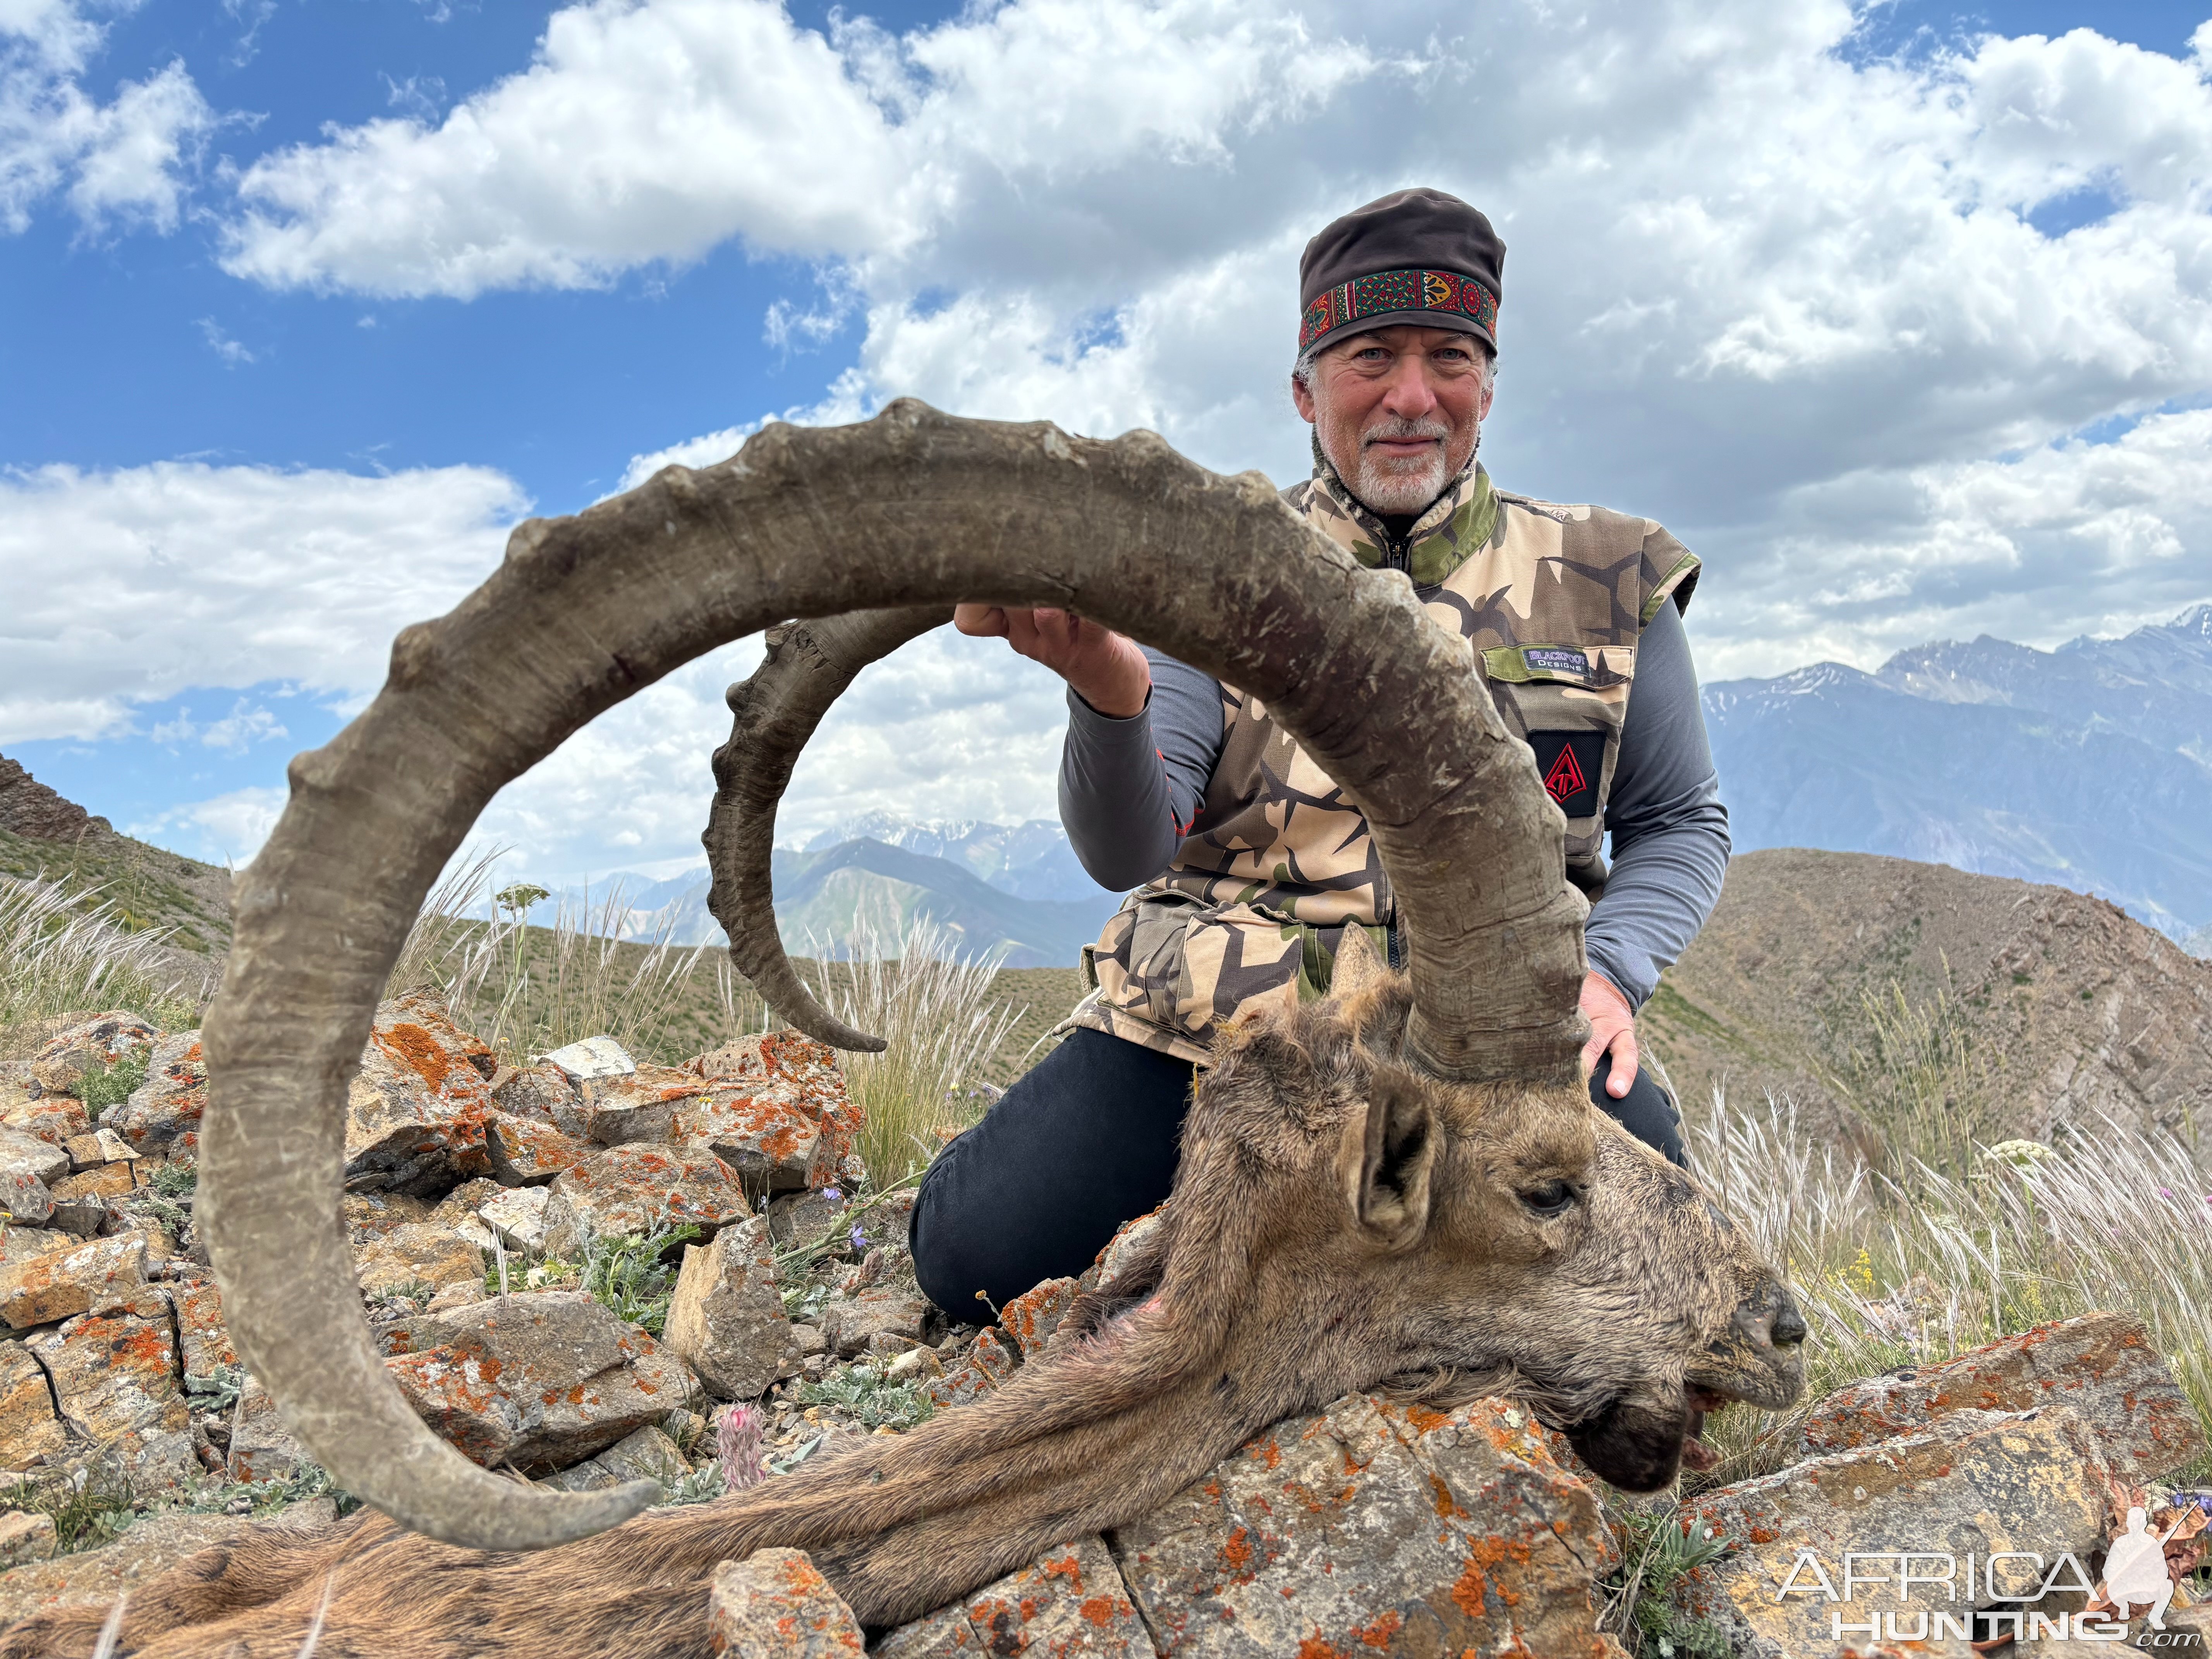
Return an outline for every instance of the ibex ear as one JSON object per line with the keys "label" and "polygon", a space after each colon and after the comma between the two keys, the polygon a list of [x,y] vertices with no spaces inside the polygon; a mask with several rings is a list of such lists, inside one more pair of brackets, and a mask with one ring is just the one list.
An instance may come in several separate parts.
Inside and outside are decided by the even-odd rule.
{"label": "ibex ear", "polygon": [[1343,928],[1335,953],[1328,995],[1334,1000],[1345,1000],[1382,978],[1389,970],[1364,928],[1356,923],[1347,923]]}
{"label": "ibex ear", "polygon": [[1355,1111],[1345,1125],[1339,1159],[1340,1175],[1358,1227],[1376,1243],[1394,1251],[1412,1246],[1425,1231],[1430,1212],[1431,1173],[1437,1152],[1438,1126],[1433,1105],[1419,1085],[1409,1078],[1384,1074],[1373,1076],[1364,1110]]}

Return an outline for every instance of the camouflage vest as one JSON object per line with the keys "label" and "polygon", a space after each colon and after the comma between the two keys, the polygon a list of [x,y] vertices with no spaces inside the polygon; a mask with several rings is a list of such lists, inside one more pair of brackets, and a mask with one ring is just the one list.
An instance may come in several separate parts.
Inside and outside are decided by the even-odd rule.
{"label": "camouflage vest", "polygon": [[[1560,506],[1498,492],[1480,465],[1463,474],[1397,544],[1323,461],[1310,481],[1285,492],[1285,500],[1368,566],[1407,568],[1431,618],[1466,637],[1509,730],[1530,743],[1544,786],[1565,814],[1568,877],[1593,898],[1602,890],[1604,821],[1642,628],[1669,597],[1686,608],[1698,573],[1698,561],[1657,523],[1589,506]],[[1167,872],[1128,896],[1083,957],[1089,992],[1067,1021],[1203,1063],[1216,1032],[1241,1014],[1322,992],[1344,925],[1367,927],[1395,966],[1404,960],[1390,887],[1360,812],[1253,698],[1224,686],[1224,743],[1200,811]]]}

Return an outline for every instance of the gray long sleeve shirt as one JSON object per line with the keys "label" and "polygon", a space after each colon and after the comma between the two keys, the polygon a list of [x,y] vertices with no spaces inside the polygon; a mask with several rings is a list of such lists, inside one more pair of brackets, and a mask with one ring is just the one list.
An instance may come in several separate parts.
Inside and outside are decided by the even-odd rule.
{"label": "gray long sleeve shirt", "polygon": [[[1639,1008],[1704,923],[1718,897],[1730,850],[1726,809],[1721,803],[1686,633],[1675,605],[1664,604],[1644,629],[1606,816],[1612,872],[1586,926],[1589,964]],[[1058,786],[1060,816],[1078,858],[1094,879],[1107,888],[1132,889],[1166,871],[1200,810],[1223,742],[1222,699],[1217,680],[1146,647],[1154,684],[1146,709],[1124,720],[1101,714],[1069,690],[1070,716]]]}

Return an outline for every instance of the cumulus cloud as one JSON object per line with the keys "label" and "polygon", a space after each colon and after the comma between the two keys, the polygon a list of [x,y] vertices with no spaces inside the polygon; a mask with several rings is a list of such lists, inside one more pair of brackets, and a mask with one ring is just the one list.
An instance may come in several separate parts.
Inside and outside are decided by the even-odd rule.
{"label": "cumulus cloud", "polygon": [[[1989,37],[1901,61],[1869,58],[1844,1],[1493,7],[1479,33],[1453,35],[1433,10],[1260,0],[1019,0],[898,37],[860,21],[816,35],[763,0],[601,0],[557,13],[534,65],[457,107],[441,123],[376,122],[264,158],[246,174],[230,264],[259,281],[395,293],[474,293],[490,284],[599,283],[625,267],[691,258],[720,240],[830,259],[821,319],[853,306],[866,320],[858,368],[801,419],[853,418],[908,392],[960,413],[1036,418],[1101,434],[1147,425],[1212,466],[1302,474],[1307,440],[1284,391],[1303,239],[1334,211],[1407,182],[1437,183],[1485,206],[1509,240],[1501,397],[1485,453],[1509,486],[1656,515],[1711,557],[1698,623],[1735,666],[1781,669],[1842,641],[1860,658],[1896,630],[1868,623],[1860,564],[1900,548],[1881,600],[1904,629],[2008,628],[2043,641],[2141,608],[2137,574],[2092,560],[2057,612],[2033,556],[1989,560],[1947,506],[1966,478],[2103,477],[2083,430],[2189,404],[2212,383],[2212,23],[2177,58],[2096,35]],[[2196,550],[2195,475],[2181,466],[2157,485],[2159,522]],[[757,421],[635,461],[626,484],[666,461],[719,459]],[[2037,228],[2042,209],[2087,203],[2087,221],[2059,235]],[[2160,468],[2150,422],[2122,452]],[[767,319],[787,340],[802,313]]]}
{"label": "cumulus cloud", "polygon": [[128,729],[134,702],[170,696],[191,686],[246,686],[273,680],[356,695],[381,683],[391,638],[405,623],[443,612],[499,562],[507,527],[527,505],[514,482],[489,468],[453,467],[368,478],[336,472],[170,463],[99,473],[60,465],[0,475],[0,566],[9,572],[9,604],[0,621],[0,740],[100,736]]}
{"label": "cumulus cloud", "polygon": [[173,62],[137,81],[124,81],[106,104],[88,94],[82,83],[106,33],[75,0],[13,0],[0,9],[0,229],[21,233],[37,203],[59,191],[87,229],[142,226],[164,233],[175,229],[191,167],[217,118],[181,62]]}
{"label": "cumulus cloud", "polygon": [[286,802],[286,791],[277,787],[250,787],[182,805],[124,826],[124,834],[185,850],[208,862],[240,867],[251,861],[274,828]]}

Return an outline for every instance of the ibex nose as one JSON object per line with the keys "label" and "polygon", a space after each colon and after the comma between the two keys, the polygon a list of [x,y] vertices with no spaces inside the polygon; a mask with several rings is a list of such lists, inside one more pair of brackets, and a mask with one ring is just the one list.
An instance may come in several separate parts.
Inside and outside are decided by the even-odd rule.
{"label": "ibex nose", "polygon": [[1793,1350],[1802,1344],[1808,1332],[1806,1322],[1788,1288],[1778,1279],[1769,1278],[1736,1310],[1730,1321],[1733,1331],[1757,1351]]}

